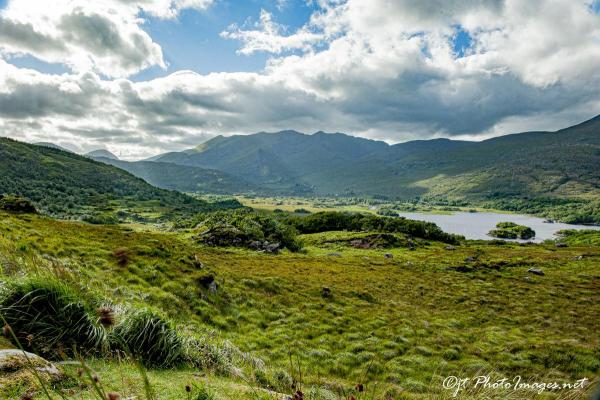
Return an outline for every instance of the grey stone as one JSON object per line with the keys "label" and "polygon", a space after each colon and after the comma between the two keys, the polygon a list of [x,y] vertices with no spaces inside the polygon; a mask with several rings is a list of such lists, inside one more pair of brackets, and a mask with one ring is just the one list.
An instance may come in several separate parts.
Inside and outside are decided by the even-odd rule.
{"label": "grey stone", "polygon": [[527,270],[527,272],[533,274],[541,276],[543,276],[545,275],[543,271],[541,269],[531,268]]}
{"label": "grey stone", "polygon": [[0,350],[0,375],[22,371],[31,370],[32,366],[39,373],[45,374],[47,376],[52,380],[58,380],[63,378],[64,374],[61,368],[54,364],[35,354],[16,349],[6,349],[4,350]]}

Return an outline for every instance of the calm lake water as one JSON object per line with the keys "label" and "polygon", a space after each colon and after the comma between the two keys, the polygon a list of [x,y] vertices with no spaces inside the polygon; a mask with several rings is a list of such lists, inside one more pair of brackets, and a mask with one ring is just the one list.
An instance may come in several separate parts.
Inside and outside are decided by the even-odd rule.
{"label": "calm lake water", "polygon": [[489,240],[494,239],[486,234],[500,222],[512,222],[532,228],[536,233],[536,237],[530,241],[540,242],[547,239],[555,239],[555,232],[565,229],[600,229],[598,226],[575,225],[560,223],[545,223],[543,219],[524,215],[480,212],[475,213],[463,212],[456,212],[452,214],[446,214],[442,215],[438,214],[416,213],[409,212],[407,213],[398,213],[402,216],[411,219],[432,222],[436,223],[440,228],[446,232],[462,235],[468,239],[480,239]]}

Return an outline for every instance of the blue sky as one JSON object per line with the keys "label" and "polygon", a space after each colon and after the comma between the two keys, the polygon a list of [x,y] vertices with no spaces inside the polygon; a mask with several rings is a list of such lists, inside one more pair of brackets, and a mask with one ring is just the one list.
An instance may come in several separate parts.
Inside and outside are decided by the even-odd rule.
{"label": "blue sky", "polygon": [[[267,54],[240,55],[235,53],[239,48],[239,42],[223,38],[219,35],[234,23],[240,26],[252,26],[257,22],[261,9],[268,11],[282,24],[287,25],[292,32],[306,23],[314,9],[303,1],[289,1],[279,6],[275,0],[219,0],[206,11],[183,10],[177,20],[167,20],[149,17],[143,27],[157,43],[162,46],[166,60],[169,65],[167,73],[184,69],[190,69],[203,74],[214,72],[250,72],[262,70],[268,58]],[[138,75],[132,79],[146,79],[164,75],[165,72],[155,67]]]}

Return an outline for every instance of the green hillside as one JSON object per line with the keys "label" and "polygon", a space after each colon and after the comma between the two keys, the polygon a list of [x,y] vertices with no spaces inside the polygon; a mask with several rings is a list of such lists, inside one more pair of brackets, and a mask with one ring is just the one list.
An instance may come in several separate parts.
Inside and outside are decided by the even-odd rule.
{"label": "green hillside", "polygon": [[123,161],[105,157],[94,157],[95,160],[118,167],[140,178],[153,185],[164,189],[181,191],[182,192],[195,192],[202,193],[223,194],[245,192],[256,190],[255,186],[246,182],[241,179],[234,176],[217,170],[162,162],[141,161],[133,162]]}
{"label": "green hillside", "polygon": [[535,196],[582,198],[600,195],[600,116],[579,125],[555,132],[529,132],[504,136],[480,142],[455,141],[444,139],[408,142],[390,146],[385,143],[339,134],[327,134],[320,132],[310,136],[288,131],[271,134],[265,133],[243,136],[217,137],[190,151],[162,155],[156,159],[163,162],[212,168],[235,175],[264,189],[277,190],[290,194],[304,193],[326,195],[382,195],[400,198],[430,196],[483,200],[506,197]]}
{"label": "green hillside", "polygon": [[107,208],[114,203],[140,203],[153,204],[156,210],[194,212],[208,210],[215,206],[180,193],[157,188],[123,170],[68,152],[48,147],[28,144],[0,137],[0,193],[20,195],[29,199],[42,211],[57,215],[77,215],[83,213],[89,207],[102,207]]}
{"label": "green hillside", "polygon": [[[238,247],[215,247],[197,240],[195,228],[163,231],[113,226],[96,226],[33,215],[0,213],[0,310],[27,349],[63,363],[68,378],[48,384],[52,399],[107,399],[96,395],[91,376],[97,376],[98,386],[125,399],[234,399],[247,400],[292,398],[298,389],[312,400],[465,399],[584,399],[594,388],[591,384],[578,391],[552,391],[540,396],[536,391],[464,390],[456,397],[441,385],[445,377],[491,375],[496,379],[521,376],[572,383],[584,377],[596,382],[600,368],[600,338],[597,334],[600,306],[597,298],[600,251],[597,231],[563,237],[564,245],[507,243],[499,241],[466,241],[453,245],[400,232],[382,232],[378,226],[339,231],[324,218],[301,221],[303,251],[274,254]],[[31,392],[35,400],[47,400],[32,376],[14,366],[0,371],[0,398],[18,399]],[[142,360],[155,397],[146,395],[143,378],[133,360]],[[80,359],[69,352],[77,344],[90,375],[78,373]],[[119,355],[119,337],[131,344],[126,356]],[[14,348],[16,342],[0,336],[0,348]],[[17,314],[26,307],[28,319]]]}

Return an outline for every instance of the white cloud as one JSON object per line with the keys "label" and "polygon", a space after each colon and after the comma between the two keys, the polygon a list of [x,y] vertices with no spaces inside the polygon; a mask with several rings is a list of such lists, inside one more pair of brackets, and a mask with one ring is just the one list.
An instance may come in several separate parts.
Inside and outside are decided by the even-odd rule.
{"label": "white cloud", "polygon": [[94,71],[109,77],[126,77],[151,66],[166,67],[161,48],[141,27],[142,21],[138,16],[140,10],[161,18],[174,18],[182,8],[205,9],[213,0],[97,0],[92,2],[83,0],[53,0],[51,5],[40,6],[40,2],[36,0],[12,0],[0,15],[0,55],[21,55],[28,54],[47,62],[65,64],[76,72]]}
{"label": "white cloud", "polygon": [[[182,6],[204,7],[208,2],[136,1],[111,2],[98,5],[56,10],[56,14],[34,13],[31,20],[21,18],[17,8],[2,15],[13,24],[0,26],[0,46],[10,53],[20,49],[41,58],[72,65],[74,73],[57,76],[17,68],[0,60],[0,123],[3,132],[20,139],[80,143],[85,150],[106,146],[126,157],[145,157],[161,151],[190,147],[207,135],[238,133],[283,129],[340,131],[391,141],[446,136],[474,139],[525,130],[563,127],[600,113],[600,15],[591,12],[586,1],[556,0],[457,1],[361,0],[322,0],[307,25],[291,32],[263,11],[258,25],[250,28],[231,27],[223,36],[241,41],[240,53],[249,54],[259,51],[273,53],[264,71],[253,73],[217,73],[202,75],[187,70],[145,82],[103,79],[96,75],[125,76],[149,63],[161,66],[162,56],[152,39],[142,35],[134,8],[140,7],[169,19]],[[107,21],[116,23],[116,36],[90,44],[87,18],[98,15],[98,27]],[[457,57],[451,44],[458,25],[472,37],[472,46],[464,57]],[[103,7],[107,4],[120,12],[115,18]],[[140,44],[131,46],[137,36]]]}
{"label": "white cloud", "polygon": [[243,41],[244,45],[238,52],[247,55],[261,51],[279,54],[283,52],[297,49],[306,50],[310,50],[313,44],[323,39],[323,35],[311,32],[308,28],[304,28],[291,35],[284,36],[284,27],[273,21],[271,14],[263,9],[260,14],[260,22],[254,27],[258,28],[254,30],[243,30],[236,25],[232,25],[225,31],[221,33],[221,37]]}

